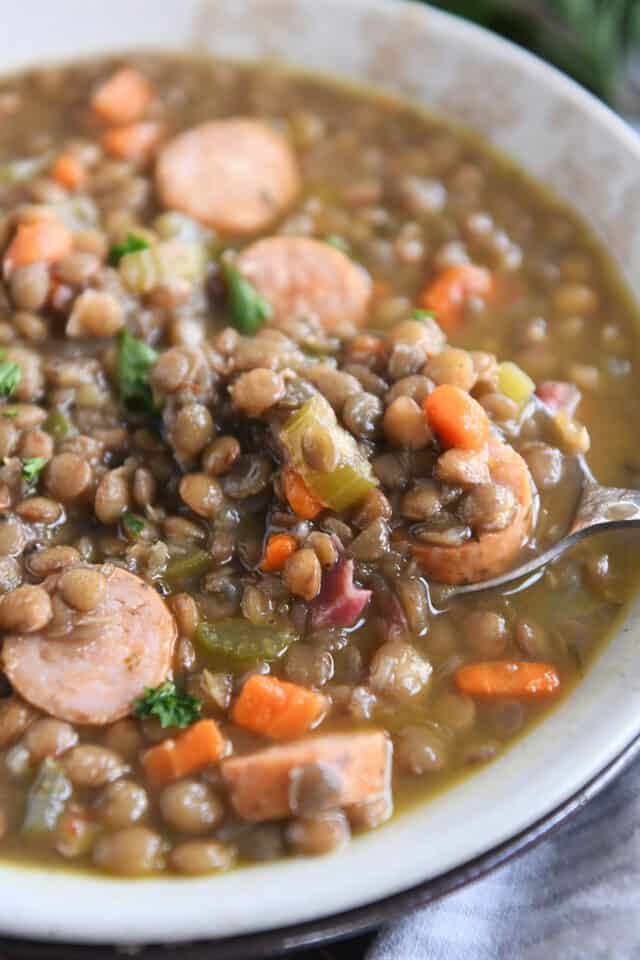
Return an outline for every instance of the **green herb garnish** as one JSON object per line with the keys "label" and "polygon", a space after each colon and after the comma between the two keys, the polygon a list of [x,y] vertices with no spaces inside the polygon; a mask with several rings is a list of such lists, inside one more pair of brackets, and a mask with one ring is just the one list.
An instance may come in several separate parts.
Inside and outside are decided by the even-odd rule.
{"label": "green herb garnish", "polygon": [[22,476],[27,482],[30,485],[35,485],[38,481],[40,475],[46,464],[46,459],[43,457],[31,457],[22,460],[22,468],[21,472]]}
{"label": "green herb garnish", "polygon": [[19,415],[19,411],[14,408],[7,408],[0,411],[1,415],[6,418],[15,418]]}
{"label": "green herb garnish", "polygon": [[200,717],[202,706],[198,699],[188,694],[169,680],[155,688],[145,687],[144,695],[134,700],[134,707],[136,715],[141,718],[148,717],[157,717],[162,727],[176,727],[183,728],[192,724]]}
{"label": "green herb garnish", "polygon": [[117,370],[121,403],[126,407],[142,410],[149,413],[155,412],[155,408],[152,391],[149,382],[149,373],[158,356],[157,352],[143,341],[135,338],[125,329],[119,334],[118,343],[118,359]]}
{"label": "green herb garnish", "polygon": [[144,529],[145,525],[144,521],[131,512],[125,512],[121,518],[121,522],[127,534],[133,538],[137,538]]}
{"label": "green herb garnish", "polygon": [[0,396],[10,396],[14,391],[21,379],[21,369],[19,365],[13,361],[5,360],[5,350],[0,350]]}
{"label": "green herb garnish", "polygon": [[117,266],[125,255],[150,248],[150,245],[148,241],[142,237],[130,232],[122,243],[112,245],[109,251],[109,263],[114,266]]}
{"label": "green herb garnish", "polygon": [[421,309],[415,309],[412,313],[412,319],[419,322],[425,322],[428,320],[432,320],[436,321],[437,319],[436,313],[433,311]]}
{"label": "green herb garnish", "polygon": [[227,289],[229,308],[233,325],[244,335],[255,335],[265,321],[270,318],[272,311],[270,304],[264,299],[250,282],[229,262],[222,262],[222,269]]}

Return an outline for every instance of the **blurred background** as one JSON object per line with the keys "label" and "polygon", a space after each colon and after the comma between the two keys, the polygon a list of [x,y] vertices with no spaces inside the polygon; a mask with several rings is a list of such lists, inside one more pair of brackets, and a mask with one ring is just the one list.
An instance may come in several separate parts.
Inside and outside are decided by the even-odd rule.
{"label": "blurred background", "polygon": [[508,38],[553,63],[619,111],[640,124],[640,0],[430,0],[432,5],[471,20]]}

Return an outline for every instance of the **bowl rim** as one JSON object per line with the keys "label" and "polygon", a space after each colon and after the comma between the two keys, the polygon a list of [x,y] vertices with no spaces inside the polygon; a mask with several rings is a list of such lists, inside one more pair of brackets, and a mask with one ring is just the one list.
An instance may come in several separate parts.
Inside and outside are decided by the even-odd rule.
{"label": "bowl rim", "polygon": [[[271,929],[261,916],[252,916],[249,928],[186,948],[185,958],[262,957],[275,950],[283,952],[360,932],[433,900],[475,880],[546,836],[609,784],[640,751],[640,712],[637,720],[620,730],[605,752],[601,747],[597,764],[587,767],[541,811],[531,812],[523,828],[513,829],[498,841],[426,880],[407,880],[406,887],[396,880],[388,895],[352,897],[348,910],[338,913],[324,909],[315,920],[311,907],[307,918]],[[457,39],[482,50],[489,59],[492,52],[518,69],[531,86],[538,80],[552,93],[556,93],[593,119],[616,144],[640,160],[640,138],[613,111],[564,74],[524,49],[456,16],[407,0],[392,5],[388,0],[341,0],[342,5],[362,11],[379,10],[390,16],[401,16],[403,8],[412,10],[414,15],[428,17],[433,25],[454,44]],[[49,944],[71,941],[66,949],[33,942],[25,956],[65,956],[65,960],[88,955],[78,943],[147,943],[188,941],[190,933],[183,925],[174,930],[174,917],[147,909],[138,926],[127,920],[122,927],[114,922],[102,922],[95,932],[75,913],[61,921],[45,901],[35,917],[22,910],[12,911],[11,902],[0,916],[0,925],[8,934],[19,937],[32,930],[34,937],[46,937]],[[0,864],[0,883],[10,883],[15,876],[18,887],[30,887],[38,897],[44,891],[43,878],[54,885],[64,874]],[[130,899],[153,900],[154,880],[138,884],[126,883]],[[108,897],[115,884],[95,882],[87,897]],[[200,924],[196,937],[215,937],[215,919]],[[162,884],[164,890],[190,887],[189,879],[173,879]],[[105,948],[92,947],[90,956],[98,959]],[[268,884],[274,880],[265,870],[260,879]],[[598,670],[597,662],[592,665],[586,678]],[[358,837],[359,850],[368,842]],[[512,755],[521,746],[517,744],[507,752]],[[151,897],[144,898],[145,886],[151,891]],[[11,939],[6,945],[27,943]]]}
{"label": "bowl rim", "polygon": [[[640,758],[640,733],[619,754],[590,781],[552,811],[506,841],[441,875],[415,885],[404,891],[328,917],[256,933],[181,944],[148,945],[133,953],[138,960],[159,960],[159,949],[175,960],[264,960],[296,951],[330,944],[366,933],[399,919],[409,911],[421,909],[482,879],[489,874],[522,855],[558,831],[608,788]],[[14,938],[0,938],[0,952],[6,949],[14,960],[111,960],[115,955],[112,947],[58,942],[54,943]]]}

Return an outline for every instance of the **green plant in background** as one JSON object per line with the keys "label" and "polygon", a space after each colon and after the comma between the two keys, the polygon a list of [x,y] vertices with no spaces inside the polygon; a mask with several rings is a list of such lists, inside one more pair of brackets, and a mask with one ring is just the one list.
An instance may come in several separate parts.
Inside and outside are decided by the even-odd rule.
{"label": "green plant in background", "polygon": [[640,3],[636,0],[430,0],[432,5],[470,19],[511,39],[555,64],[604,99],[611,101],[620,93],[620,85],[624,83],[628,58],[634,50],[640,50]]}

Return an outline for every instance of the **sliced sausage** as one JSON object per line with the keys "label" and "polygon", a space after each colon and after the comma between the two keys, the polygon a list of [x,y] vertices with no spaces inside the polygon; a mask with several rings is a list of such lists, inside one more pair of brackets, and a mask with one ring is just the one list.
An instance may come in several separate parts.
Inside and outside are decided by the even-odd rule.
{"label": "sliced sausage", "polygon": [[336,790],[335,806],[343,807],[377,798],[386,794],[390,790],[391,767],[391,744],[385,733],[377,731],[309,738],[270,748],[248,755],[229,758],[222,763],[222,773],[230,791],[231,802],[237,814],[248,821],[260,821],[285,818],[292,815],[291,802],[292,774],[312,764],[322,764],[332,772]]}
{"label": "sliced sausage", "polygon": [[251,119],[234,118],[203,124],[181,133],[165,145],[159,153],[156,169],[156,184],[163,206],[182,212],[225,233],[250,234],[262,230],[284,213],[296,197],[300,187],[300,178],[295,155],[286,140],[270,127]]}
{"label": "sliced sausage", "polygon": [[448,584],[460,584],[480,582],[498,575],[513,567],[516,557],[527,540],[530,531],[532,511],[532,497],[530,477],[526,463],[516,451],[493,438],[489,442],[489,465],[492,482],[511,488],[516,496],[518,505],[514,518],[509,525],[500,531],[485,533],[456,547],[433,546],[413,543],[410,550],[418,561],[428,578]]}
{"label": "sliced sausage", "polygon": [[237,259],[236,265],[241,272],[258,290],[272,307],[273,313],[272,323],[277,326],[293,319],[320,321],[324,329],[340,336],[349,336],[365,324],[371,292],[371,280],[365,270],[340,251],[323,242],[307,238],[284,236],[276,236],[260,240],[247,247]]}
{"label": "sliced sausage", "polygon": [[176,633],[173,617],[156,591],[136,576],[122,569],[105,564],[99,569],[107,580],[106,594],[100,605],[88,612],[78,611],[69,607],[56,595],[64,573],[47,579],[45,586],[54,593],[54,617],[41,632],[6,637],[2,653],[4,670],[13,686],[28,701],[52,716],[74,723],[109,724],[130,713],[133,700],[142,694],[146,686],[155,687],[164,681],[170,669]]}

